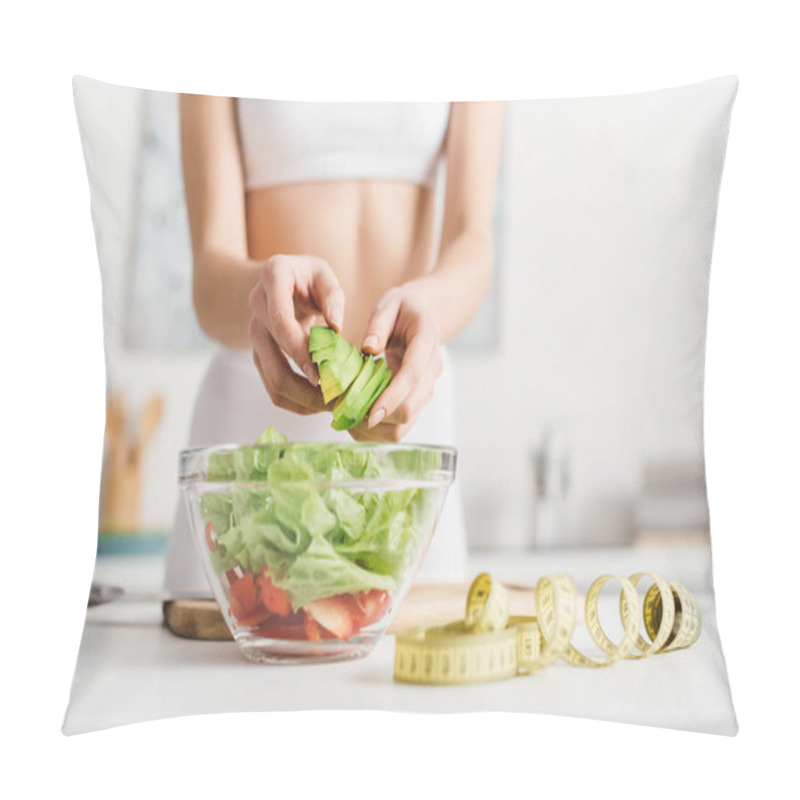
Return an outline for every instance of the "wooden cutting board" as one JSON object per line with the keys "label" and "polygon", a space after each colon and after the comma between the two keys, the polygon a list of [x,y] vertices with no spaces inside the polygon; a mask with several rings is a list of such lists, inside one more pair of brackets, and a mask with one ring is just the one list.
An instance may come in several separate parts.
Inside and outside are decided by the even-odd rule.
{"label": "wooden cutting board", "polygon": [[221,640],[232,640],[232,636],[228,628],[218,605],[215,600],[176,600],[163,602],[163,616],[166,627],[174,634],[184,638],[220,641]]}
{"label": "wooden cutting board", "polygon": [[[460,619],[464,617],[468,583],[451,583],[447,584],[419,584],[412,587],[387,632],[392,633],[406,627]],[[174,634],[185,638],[211,640],[232,640],[231,635],[217,603],[212,600],[176,600],[163,603],[164,620],[168,629]],[[504,584],[509,595],[510,614],[533,615],[535,609],[533,587]]]}

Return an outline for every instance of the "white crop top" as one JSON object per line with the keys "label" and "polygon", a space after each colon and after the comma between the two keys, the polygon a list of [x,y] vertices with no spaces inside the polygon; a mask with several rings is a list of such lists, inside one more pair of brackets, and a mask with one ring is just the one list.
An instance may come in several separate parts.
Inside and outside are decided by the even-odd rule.
{"label": "white crop top", "polygon": [[239,99],[236,103],[246,189],[325,180],[372,179],[399,180],[430,187],[434,184],[443,150],[450,110],[450,103],[356,102],[329,102],[317,103]]}

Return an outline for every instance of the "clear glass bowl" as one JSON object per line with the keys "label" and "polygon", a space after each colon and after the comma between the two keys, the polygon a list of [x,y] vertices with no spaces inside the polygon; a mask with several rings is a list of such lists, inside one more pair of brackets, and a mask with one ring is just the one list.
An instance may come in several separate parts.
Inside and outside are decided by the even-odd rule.
{"label": "clear glass bowl", "polygon": [[250,660],[273,663],[297,663],[341,660],[366,656],[388,627],[426,553],[455,472],[456,450],[448,448],[416,445],[275,443],[271,444],[190,449],[181,452],[179,478],[205,572],[229,628],[242,653]]}

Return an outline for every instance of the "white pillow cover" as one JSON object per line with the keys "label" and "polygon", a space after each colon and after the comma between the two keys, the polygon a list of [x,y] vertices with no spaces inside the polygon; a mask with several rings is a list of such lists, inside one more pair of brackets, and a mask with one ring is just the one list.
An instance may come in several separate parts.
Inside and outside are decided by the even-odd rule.
{"label": "white pillow cover", "polygon": [[[180,641],[162,628],[159,604],[109,606],[88,612],[64,732],[79,733],[137,721],[219,711],[351,708],[433,711],[508,710],[563,714],[727,734],[737,730],[715,618],[709,544],[684,547],[679,536],[647,549],[637,537],[644,530],[707,531],[702,416],[708,285],[719,189],[737,78],[724,77],[684,87],[634,95],[508,103],[498,222],[497,345],[484,351],[454,351],[457,390],[483,397],[458,403],[459,467],[473,545],[487,546],[486,531],[499,531],[491,543],[529,555],[507,558],[475,552],[476,569],[488,564],[532,585],[541,574],[571,570],[581,592],[601,573],[657,569],[688,586],[697,597],[703,619],[703,635],[690,649],[592,671],[553,666],[546,674],[460,689],[398,686],[392,683],[392,637],[388,635],[366,660],[302,671],[303,691],[294,691],[294,668],[250,668],[230,643]],[[208,355],[192,349],[167,357],[131,346],[124,329],[131,289],[126,273],[141,194],[131,193],[129,175],[136,138],[118,132],[138,123],[144,92],[76,77],[75,99],[92,198],[92,212],[102,275],[108,385],[156,385],[168,375],[181,386],[149,458],[150,472],[143,489],[157,518],[169,519],[177,496],[173,466],[186,434],[191,402]],[[530,550],[531,540],[503,541],[503,531],[525,530],[524,515],[536,512],[528,470],[532,444],[553,428],[567,436],[570,502],[564,511],[558,545],[581,545],[575,551]],[[147,585],[153,573],[127,562],[128,586]],[[96,578],[113,580],[115,564],[98,557]],[[481,411],[488,401],[502,406],[488,427]],[[172,207],[177,229],[186,222],[180,198]],[[159,200],[176,189],[168,183],[151,190]],[[688,481],[695,492],[669,492]],[[652,497],[666,473],[666,493]],[[511,562],[526,563],[516,574]]]}

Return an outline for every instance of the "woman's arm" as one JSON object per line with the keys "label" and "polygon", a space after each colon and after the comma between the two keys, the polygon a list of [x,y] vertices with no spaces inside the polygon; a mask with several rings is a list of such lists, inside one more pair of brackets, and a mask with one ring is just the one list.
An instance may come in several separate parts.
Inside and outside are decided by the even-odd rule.
{"label": "woman's arm", "polygon": [[[233,98],[192,95],[180,96],[181,142],[184,179],[193,255],[193,300],[198,320],[205,333],[230,349],[253,349],[253,360],[268,394],[276,405],[303,414],[324,410],[322,394],[316,386],[317,374],[308,354],[301,319],[322,313],[330,326],[340,328],[345,298],[331,267],[321,259],[308,256],[276,255],[262,262],[249,259],[246,228],[245,193]],[[301,368],[309,380],[301,379],[289,366],[287,353]]]}
{"label": "woman's arm", "polygon": [[403,437],[433,393],[433,387],[442,367],[439,344],[450,340],[467,326],[485,297],[492,271],[492,223],[495,188],[501,152],[503,116],[503,103],[456,103],[452,109],[446,147],[447,171],[445,207],[439,256],[435,268],[428,274],[389,291],[381,298],[369,322],[362,349],[377,354],[385,349],[389,358],[394,357],[396,374],[389,386],[374,405],[367,424],[356,430],[355,438],[376,438],[398,440]]}
{"label": "woman's arm", "polygon": [[200,326],[209,337],[232,349],[251,349],[249,325],[252,314],[248,298],[251,291],[258,282],[260,264],[248,258],[245,212],[245,196],[233,98],[196,95],[180,95],[181,145],[184,181],[193,255],[193,301]]}
{"label": "woman's arm", "polygon": [[433,271],[418,281],[419,287],[427,297],[437,321],[441,342],[448,342],[464,329],[478,310],[487,292],[492,272],[492,230],[495,190],[501,153],[503,120],[503,104],[498,102],[458,103],[453,105],[446,147],[447,176],[443,225],[438,262]]}

